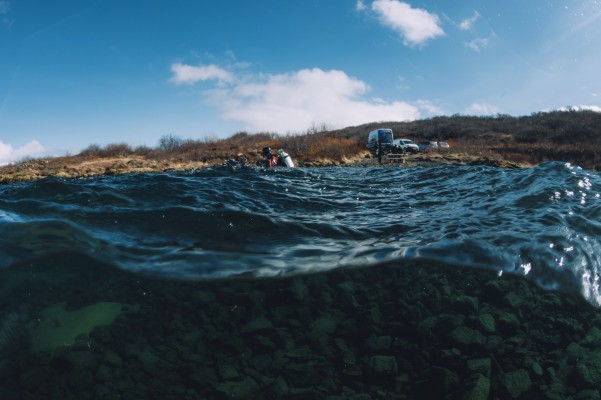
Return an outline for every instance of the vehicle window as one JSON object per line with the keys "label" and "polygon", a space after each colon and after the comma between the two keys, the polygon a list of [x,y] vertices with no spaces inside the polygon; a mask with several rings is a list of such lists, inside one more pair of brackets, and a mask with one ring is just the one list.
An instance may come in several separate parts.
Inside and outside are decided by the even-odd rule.
{"label": "vehicle window", "polygon": [[392,143],[392,133],[389,131],[379,131],[378,138],[379,136],[379,141],[382,143]]}

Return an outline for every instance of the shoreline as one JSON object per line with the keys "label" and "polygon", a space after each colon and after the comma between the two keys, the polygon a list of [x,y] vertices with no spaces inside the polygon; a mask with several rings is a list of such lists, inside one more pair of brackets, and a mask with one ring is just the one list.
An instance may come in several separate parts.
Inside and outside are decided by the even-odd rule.
{"label": "shoreline", "polygon": [[[187,171],[209,167],[222,163],[223,159],[216,159],[197,161],[170,159],[151,159],[137,155],[131,155],[107,157],[78,156],[73,156],[27,160],[21,162],[0,167],[0,184],[6,184],[31,181],[50,177],[67,178],[93,177],[98,176],[137,173],[157,173],[179,171]],[[401,166],[407,167],[422,166],[451,165],[461,166],[470,165],[485,165],[504,168],[527,168],[536,165],[519,163],[480,156],[475,156],[459,153],[440,153],[436,152],[413,155],[409,155],[401,162],[393,162],[385,160],[380,164],[376,159],[370,156],[366,152],[351,158],[344,157],[340,160],[324,158],[308,161],[297,161],[297,167],[325,167],[334,166],[357,167],[378,167]],[[257,161],[250,159],[248,163],[253,164]]]}

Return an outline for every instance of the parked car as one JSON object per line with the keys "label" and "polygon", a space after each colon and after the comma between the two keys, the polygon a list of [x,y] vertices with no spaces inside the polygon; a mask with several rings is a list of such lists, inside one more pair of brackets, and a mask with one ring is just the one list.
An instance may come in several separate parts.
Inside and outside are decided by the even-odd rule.
{"label": "parked car", "polygon": [[416,154],[415,153],[419,152],[419,148],[417,144],[415,144],[412,140],[408,139],[396,139],[393,141],[394,147],[395,147],[399,148],[406,152],[412,153]]}
{"label": "parked car", "polygon": [[441,150],[448,150],[450,147],[448,143],[443,141],[437,143],[438,145],[438,149]]}
{"label": "parked car", "polygon": [[381,162],[382,156],[390,152],[393,148],[393,131],[390,129],[382,128],[370,132],[368,136],[367,147],[371,154],[378,157],[378,161]]}
{"label": "parked car", "polygon": [[421,152],[429,151],[438,149],[438,145],[437,142],[433,141],[423,141],[425,142],[420,142],[418,145],[420,153]]}

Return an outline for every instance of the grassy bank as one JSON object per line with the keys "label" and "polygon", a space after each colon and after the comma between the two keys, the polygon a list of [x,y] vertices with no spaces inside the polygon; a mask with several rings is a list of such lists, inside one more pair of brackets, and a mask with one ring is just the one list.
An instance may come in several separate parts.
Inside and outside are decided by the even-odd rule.
{"label": "grassy bank", "polygon": [[260,158],[261,147],[285,148],[299,166],[372,164],[364,145],[368,132],[379,127],[392,128],[397,138],[410,138],[416,142],[425,140],[446,141],[452,146],[448,152],[424,154],[413,158],[414,162],[438,163],[442,162],[466,164],[479,163],[506,166],[533,165],[547,161],[569,162],[587,169],[601,170],[601,113],[589,111],[558,111],[521,117],[502,115],[491,117],[449,116],[408,122],[378,122],[336,130],[315,126],[298,135],[279,135],[272,133],[256,133],[238,132],[225,139],[203,140],[184,139],[171,135],[162,136],[156,147],[139,146],[134,148],[125,143],[110,144],[105,146],[91,145],[80,153],[72,156],[23,160],[0,168],[0,182],[4,183],[42,178],[49,176],[87,176],[134,172],[148,172],[196,169],[219,163],[239,153],[244,153],[252,164]]}

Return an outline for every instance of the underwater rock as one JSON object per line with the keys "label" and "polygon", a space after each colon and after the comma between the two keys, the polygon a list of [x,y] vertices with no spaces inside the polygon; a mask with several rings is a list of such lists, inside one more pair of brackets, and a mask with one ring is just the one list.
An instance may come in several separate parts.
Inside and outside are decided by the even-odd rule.
{"label": "underwater rock", "polygon": [[431,382],[440,386],[440,389],[445,393],[453,392],[459,385],[460,379],[458,375],[454,372],[446,368],[440,367],[432,367],[431,376]]}
{"label": "underwater rock", "polygon": [[492,367],[492,362],[490,358],[483,358],[481,359],[472,359],[467,361],[467,367],[469,371],[474,373],[478,373],[490,379]]}
{"label": "underwater rock", "polygon": [[479,315],[477,320],[479,324],[478,323],[479,327],[480,328],[487,333],[494,333],[496,328],[495,320],[493,316],[491,314],[487,313],[482,313],[484,314]]}
{"label": "underwater rock", "polygon": [[109,326],[104,325],[102,326],[98,326],[93,329],[89,335],[90,339],[97,344],[106,344],[110,343],[111,339],[111,332]]}
{"label": "underwater rock", "polygon": [[511,398],[517,398],[530,389],[531,385],[531,380],[529,375],[526,370],[521,369],[505,373],[501,378],[501,384]]}
{"label": "underwater rock", "polygon": [[87,368],[73,368],[70,372],[68,376],[68,382],[70,387],[77,392],[83,392],[93,384],[94,380],[94,376],[91,370]]}
{"label": "underwater rock", "polygon": [[241,333],[252,334],[261,332],[270,331],[274,329],[272,322],[268,318],[264,317],[258,317],[251,321],[241,329]]}
{"label": "underwater rock", "polygon": [[271,385],[268,390],[270,397],[274,400],[280,400],[287,399],[289,394],[289,388],[287,382],[280,376]]}
{"label": "underwater rock", "polygon": [[100,381],[101,382],[108,382],[112,381],[113,378],[112,369],[110,368],[106,365],[100,365],[97,370],[96,373],[96,380]]}
{"label": "underwater rock", "polygon": [[215,387],[217,391],[224,395],[227,399],[250,400],[256,400],[259,396],[260,389],[257,383],[252,379],[248,377],[240,381],[229,381],[218,383]]}
{"label": "underwater rock", "polygon": [[573,396],[573,400],[601,400],[601,395],[598,390],[588,389],[589,390],[584,390],[579,392]]}
{"label": "underwater rock", "polygon": [[19,377],[19,382],[22,387],[27,390],[36,391],[38,388],[46,386],[50,376],[49,371],[33,366],[31,368],[23,372]]}
{"label": "underwater rock", "polygon": [[527,302],[523,295],[518,294],[512,291],[512,292],[507,293],[504,297],[504,301],[506,302],[506,306],[512,309],[518,309],[524,306]]}
{"label": "underwater rock", "polygon": [[397,363],[395,357],[391,356],[383,355],[376,355],[369,358],[369,367],[371,372],[376,375],[385,376],[395,376],[398,372],[398,368]]}
{"label": "underwater rock", "polygon": [[582,381],[588,384],[595,385],[601,385],[601,349],[593,352],[583,354],[583,356],[576,365],[576,370],[579,377]]}
{"label": "underwater rock", "polygon": [[497,327],[500,333],[508,336],[513,334],[519,329],[520,323],[518,319],[513,313],[507,312],[501,312],[497,319]]}
{"label": "underwater rock", "polygon": [[229,364],[224,364],[220,363],[218,366],[218,372],[220,377],[224,380],[236,380],[240,379],[240,374],[238,370],[233,365]]}
{"label": "underwater rock", "polygon": [[371,336],[366,340],[367,348],[372,351],[377,352],[387,351],[390,350],[392,343],[392,336]]}
{"label": "underwater rock", "polygon": [[460,295],[453,301],[453,308],[460,312],[468,314],[470,313],[474,313],[478,311],[479,304],[478,299],[472,296]]}
{"label": "underwater rock", "polygon": [[114,351],[108,350],[105,354],[103,358],[103,362],[112,366],[116,367],[121,366],[123,362],[120,356],[116,353]]}
{"label": "underwater rock", "polygon": [[489,397],[491,384],[489,378],[479,373],[467,380],[467,383],[470,387],[467,391],[463,397],[463,400],[487,400]]}
{"label": "underwater rock", "polygon": [[600,329],[596,327],[592,327],[589,331],[584,339],[581,343],[585,346],[593,348],[597,348],[601,347],[601,329]]}
{"label": "underwater rock", "polygon": [[456,328],[463,325],[465,319],[462,315],[452,314],[444,314],[437,317],[430,317],[435,319],[435,329],[437,334],[441,335],[446,334]]}
{"label": "underwater rock", "polygon": [[464,326],[460,326],[451,331],[449,335],[452,340],[458,345],[469,346],[479,346],[484,347],[486,342],[486,338],[479,332],[473,329]]}
{"label": "underwater rock", "polygon": [[98,365],[99,361],[98,357],[96,356],[90,351],[86,349],[87,350],[71,351],[67,350],[64,354],[64,358],[70,366],[70,367],[74,369],[87,368],[93,369]]}

